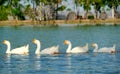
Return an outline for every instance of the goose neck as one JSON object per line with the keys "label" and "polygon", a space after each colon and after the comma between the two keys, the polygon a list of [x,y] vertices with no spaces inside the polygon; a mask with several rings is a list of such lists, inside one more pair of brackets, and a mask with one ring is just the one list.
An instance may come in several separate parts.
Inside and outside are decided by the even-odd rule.
{"label": "goose neck", "polygon": [[94,49],[95,53],[98,49],[98,45],[96,44]]}
{"label": "goose neck", "polygon": [[10,42],[6,44],[7,46],[7,48],[6,53],[10,53],[11,46]]}
{"label": "goose neck", "polygon": [[36,54],[40,53],[40,51],[41,45],[39,41],[36,43],[37,47],[35,53]]}
{"label": "goose neck", "polygon": [[68,45],[68,47],[66,51],[68,53],[72,52],[71,51],[72,45],[70,42]]}

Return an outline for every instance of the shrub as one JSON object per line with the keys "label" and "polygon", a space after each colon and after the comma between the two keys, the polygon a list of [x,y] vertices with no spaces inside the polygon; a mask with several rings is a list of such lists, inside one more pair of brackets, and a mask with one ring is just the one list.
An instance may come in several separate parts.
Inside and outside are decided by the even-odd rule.
{"label": "shrub", "polygon": [[82,19],[82,16],[79,16],[79,19]]}
{"label": "shrub", "polygon": [[92,15],[88,16],[88,19],[94,19],[94,17],[95,16]]}
{"label": "shrub", "polygon": [[7,20],[8,18],[7,17],[8,13],[7,8],[3,7],[5,6],[0,6],[0,20],[2,21],[3,20]]}

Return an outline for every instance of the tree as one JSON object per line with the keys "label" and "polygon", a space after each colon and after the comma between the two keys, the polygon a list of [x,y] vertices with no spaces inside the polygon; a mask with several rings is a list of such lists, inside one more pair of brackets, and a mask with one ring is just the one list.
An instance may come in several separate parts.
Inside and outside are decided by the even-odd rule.
{"label": "tree", "polygon": [[[74,0],[75,6],[77,11],[78,7],[79,5],[80,7],[81,1],[79,0]],[[79,12],[78,10],[77,13],[77,17],[78,19]]]}
{"label": "tree", "polygon": [[61,1],[63,0],[50,0],[51,3],[53,3],[55,9],[56,19],[58,19],[58,15],[59,3],[63,2]]}
{"label": "tree", "polygon": [[61,0],[41,0],[39,1],[45,4],[45,5],[49,5],[53,7],[55,11],[55,13],[52,13],[56,16],[55,19],[58,19],[58,13],[59,9],[60,11],[65,9],[66,8],[63,4],[63,6],[59,6],[59,2],[60,3],[63,1]]}
{"label": "tree", "polygon": [[4,6],[2,6],[4,5],[0,6],[0,20],[3,20],[1,21],[6,20],[9,19],[7,17],[8,13],[8,9]]}
{"label": "tree", "polygon": [[100,10],[103,5],[104,7],[104,1],[106,0],[94,0],[92,3],[92,5],[94,5],[95,12],[96,14],[96,18],[99,18],[98,13],[101,13],[101,10]]}
{"label": "tree", "polygon": [[118,0],[105,0],[107,1],[106,5],[108,5],[112,10],[112,17],[114,20],[115,17],[115,13],[116,15],[117,8],[120,4],[120,1]]}
{"label": "tree", "polygon": [[0,20],[7,20],[8,18],[7,17],[9,12],[9,8],[8,7],[4,5],[7,1],[8,0],[0,0]]}
{"label": "tree", "polygon": [[0,5],[2,5],[8,0],[0,0]]}
{"label": "tree", "polygon": [[79,3],[82,7],[83,5],[84,10],[86,10],[85,18],[87,18],[87,13],[88,15],[89,10],[91,10],[91,5],[93,2],[93,0],[75,0],[76,3]]}
{"label": "tree", "polygon": [[[24,18],[23,14],[21,10],[23,7],[23,5],[19,3],[21,0],[6,0],[5,4],[4,2],[5,7],[7,7],[9,11],[9,15],[16,17],[21,20],[21,19],[24,20]],[[17,19],[17,18],[16,18],[14,19]]]}

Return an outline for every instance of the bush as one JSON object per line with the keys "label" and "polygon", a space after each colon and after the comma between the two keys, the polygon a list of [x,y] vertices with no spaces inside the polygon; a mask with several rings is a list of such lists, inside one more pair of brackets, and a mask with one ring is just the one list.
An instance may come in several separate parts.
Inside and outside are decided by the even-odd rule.
{"label": "bush", "polygon": [[94,17],[95,16],[92,15],[88,16],[88,19],[94,19]]}
{"label": "bush", "polygon": [[5,6],[0,6],[0,19],[1,21],[9,19],[7,17],[8,13],[7,8],[3,7]]}
{"label": "bush", "polygon": [[79,19],[82,19],[82,16],[79,16]]}

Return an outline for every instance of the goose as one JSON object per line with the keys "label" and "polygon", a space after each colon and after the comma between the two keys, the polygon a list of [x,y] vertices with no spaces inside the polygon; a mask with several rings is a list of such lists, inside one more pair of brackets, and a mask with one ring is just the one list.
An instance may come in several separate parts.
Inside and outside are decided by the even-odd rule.
{"label": "goose", "polygon": [[6,53],[9,54],[28,54],[29,52],[29,44],[28,44],[24,46],[19,47],[11,50],[11,45],[10,41],[6,40],[5,41],[4,39],[3,44],[7,45],[7,48]]}
{"label": "goose", "polygon": [[114,53],[115,51],[115,49],[116,45],[113,45],[113,47],[105,47],[98,49],[98,44],[96,43],[94,43],[90,46],[94,47],[93,53],[94,52],[101,52]]}
{"label": "goose", "polygon": [[83,53],[88,52],[88,44],[87,44],[84,46],[83,47],[79,46],[72,48],[72,43],[68,40],[64,40],[64,44],[67,45],[68,45],[68,47],[66,51],[66,53]]}
{"label": "goose", "polygon": [[42,50],[41,49],[41,44],[39,40],[38,39],[34,39],[33,42],[33,43],[37,45],[37,47],[35,53],[36,54],[57,54],[59,51],[59,45],[46,48]]}

